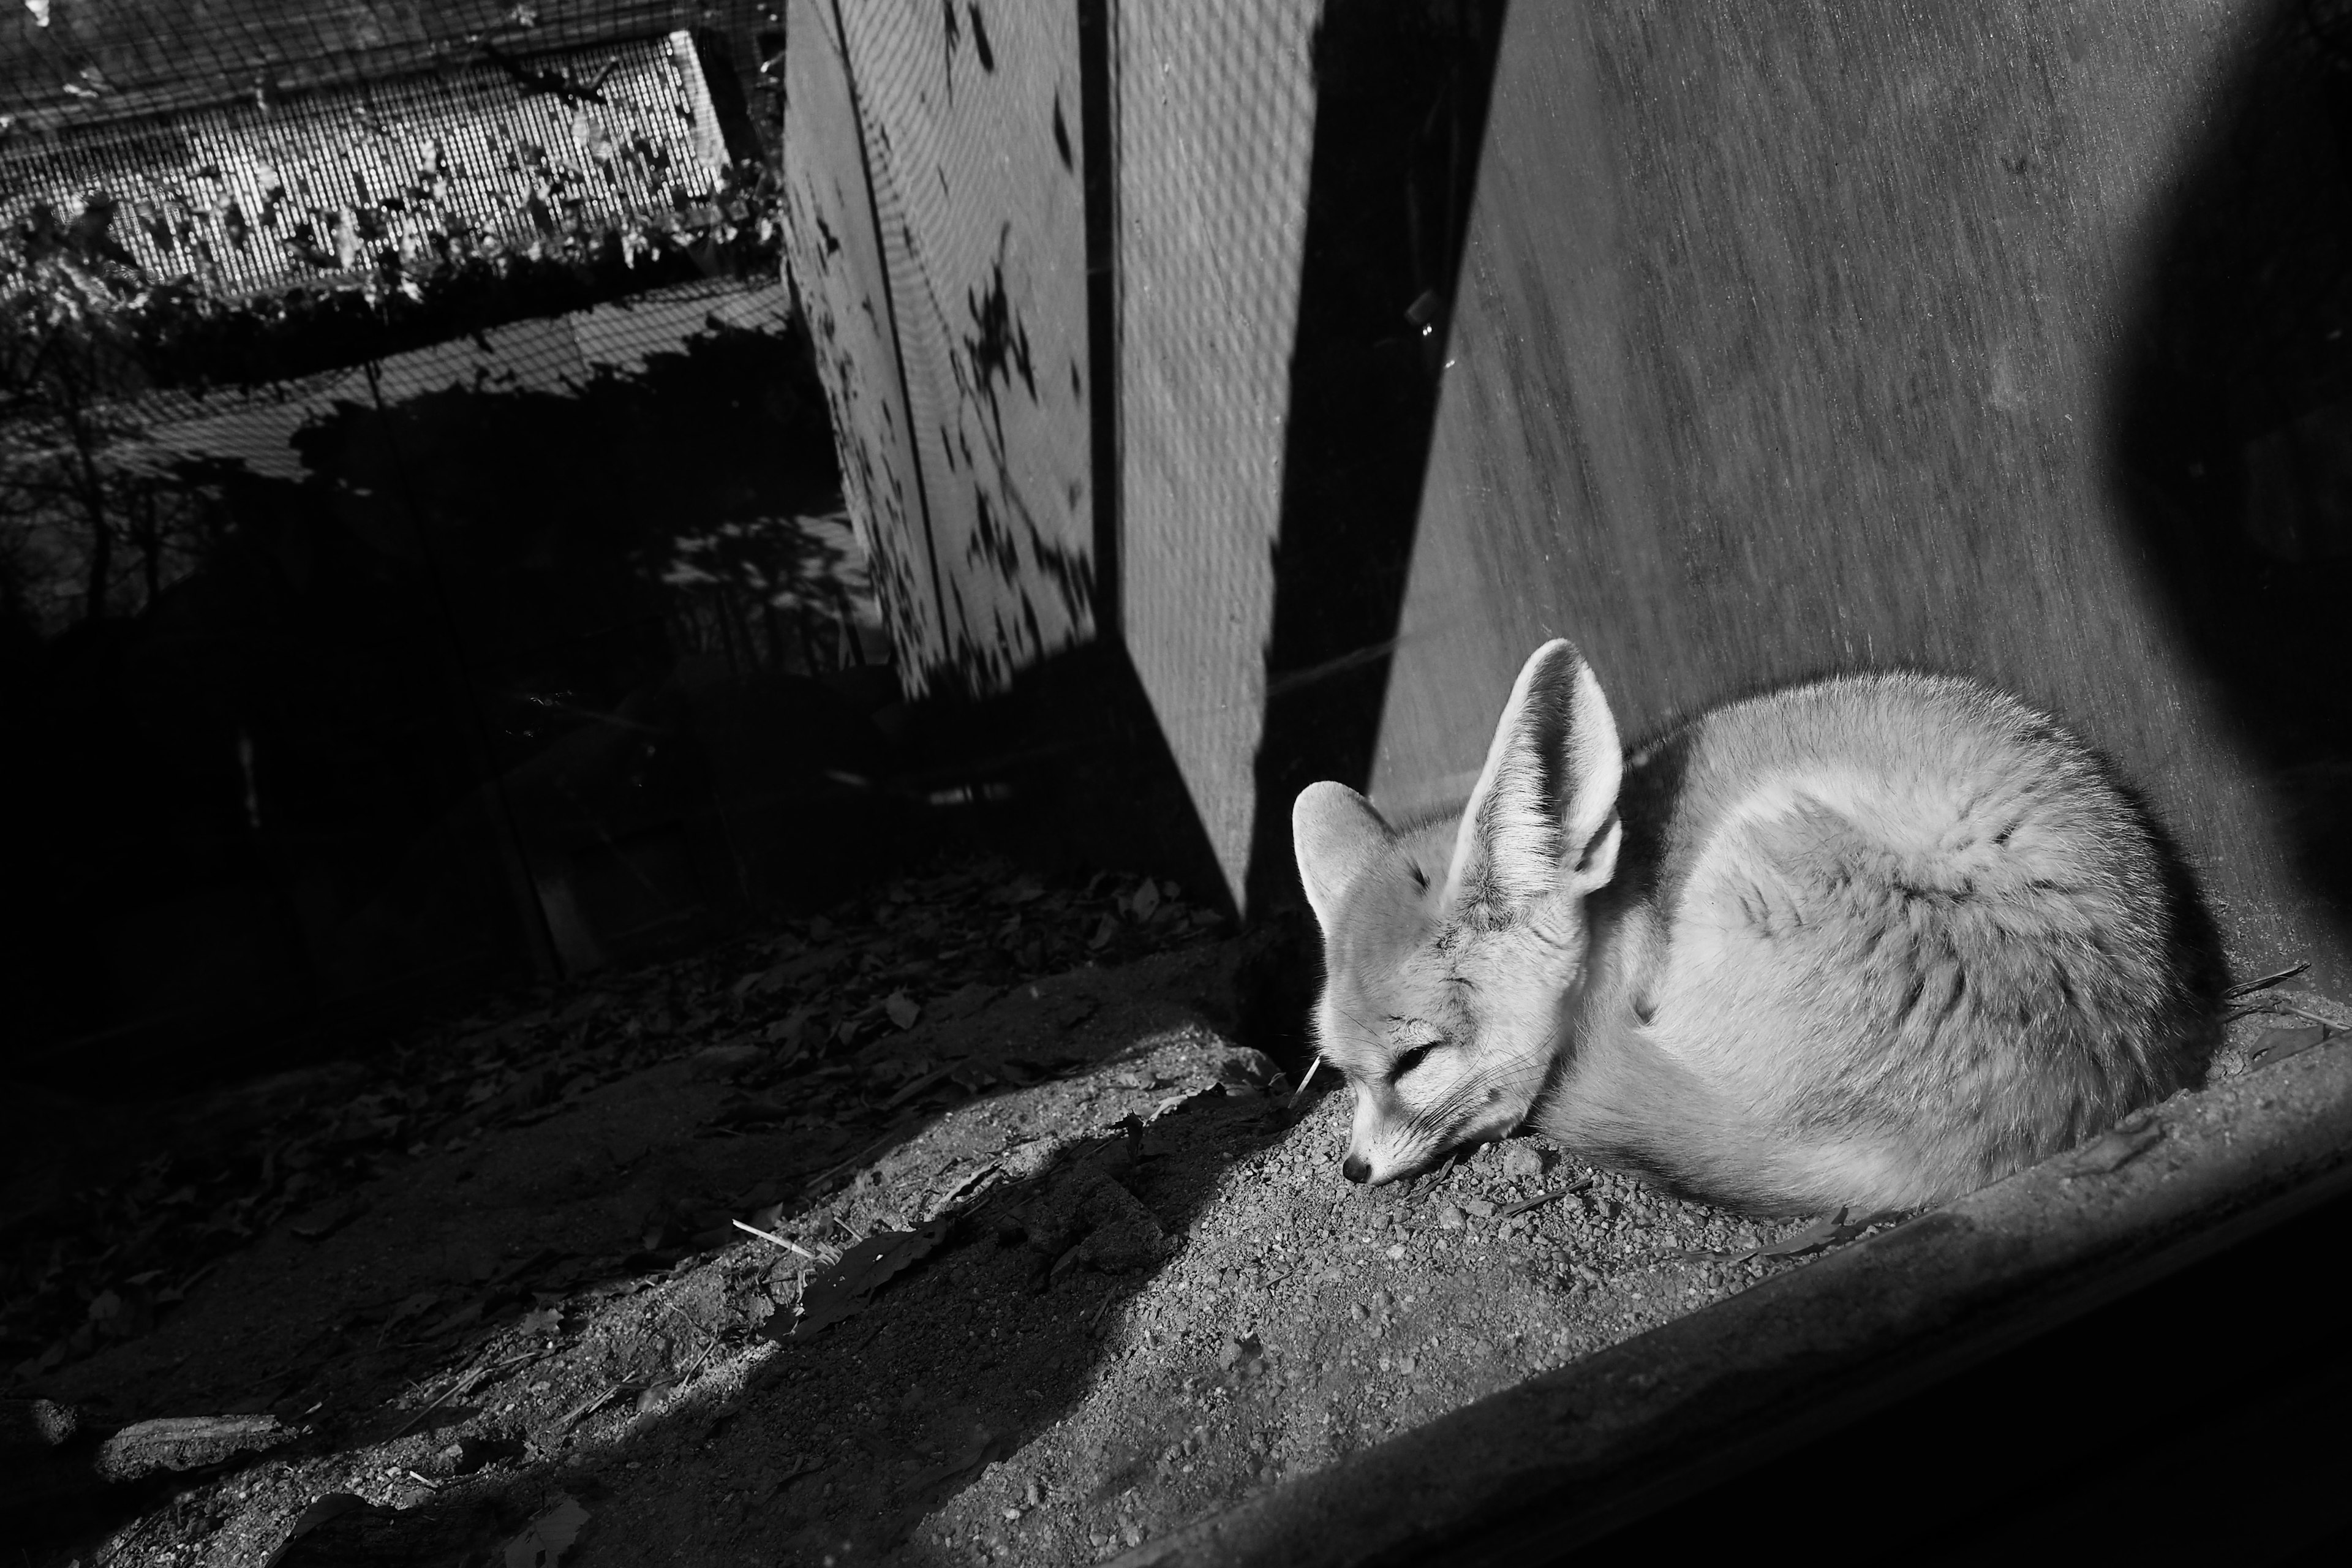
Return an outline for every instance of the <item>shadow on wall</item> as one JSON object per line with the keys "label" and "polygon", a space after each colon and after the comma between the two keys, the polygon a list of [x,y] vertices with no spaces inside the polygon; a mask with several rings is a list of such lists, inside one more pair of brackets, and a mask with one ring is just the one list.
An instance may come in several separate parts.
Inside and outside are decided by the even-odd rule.
{"label": "shadow on wall", "polygon": [[2289,846],[2309,887],[2344,916],[2352,912],[2352,650],[2343,632],[2352,593],[2352,7],[2327,0],[2289,0],[2257,29],[2214,135],[2178,189],[2121,361],[2110,441],[2139,540],[2185,640],[2221,690],[2218,707],[2276,791]]}
{"label": "shadow on wall", "polygon": [[1256,814],[1244,895],[1253,919],[1289,942],[1288,984],[1253,1003],[1252,1040],[1297,1070],[1304,1053],[1272,1020],[1303,1019],[1312,985],[1312,951],[1290,841],[1290,805],[1305,785],[1326,778],[1365,788],[1375,755],[1392,647],[1400,621],[1498,41],[1505,23],[1502,0],[1454,0],[1420,7],[1338,6],[1328,12],[1316,39],[1317,105],[1297,335],[1293,355],[1264,729],[1255,763]]}
{"label": "shadow on wall", "polygon": [[595,374],[567,391],[453,388],[377,406],[342,403],[295,433],[303,479],[269,479],[234,462],[189,461],[178,478],[212,512],[195,567],[131,614],[8,640],[0,687],[16,753],[0,803],[38,831],[15,863],[0,958],[24,1051],[61,1050],[87,1068],[154,1048],[202,1058],[194,1039],[315,1024],[560,965],[576,970],[727,923],[749,908],[822,904],[898,841],[879,784],[894,763],[872,715],[898,697],[875,627],[858,625],[856,565],[838,520],[832,445],[803,344],[718,322],[631,374]]}

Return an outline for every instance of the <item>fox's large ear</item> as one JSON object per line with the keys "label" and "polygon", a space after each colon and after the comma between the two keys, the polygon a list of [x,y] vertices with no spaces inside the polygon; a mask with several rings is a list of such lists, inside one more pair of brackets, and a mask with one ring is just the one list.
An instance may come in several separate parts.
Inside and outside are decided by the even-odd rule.
{"label": "fox's large ear", "polygon": [[1555,639],[1534,652],[1517,679],[1460,827],[1444,891],[1444,908],[1458,912],[1481,909],[1496,917],[1557,888],[1590,891],[1612,875],[1620,829],[1615,815],[1623,763],[1619,732],[1597,679],[1570,643]]}
{"label": "fox's large ear", "polygon": [[1404,854],[1394,832],[1364,797],[1347,786],[1330,781],[1309,785],[1297,796],[1293,812],[1294,845],[1302,882],[1319,925],[1328,933],[1333,931],[1339,909],[1351,889],[1387,862]]}

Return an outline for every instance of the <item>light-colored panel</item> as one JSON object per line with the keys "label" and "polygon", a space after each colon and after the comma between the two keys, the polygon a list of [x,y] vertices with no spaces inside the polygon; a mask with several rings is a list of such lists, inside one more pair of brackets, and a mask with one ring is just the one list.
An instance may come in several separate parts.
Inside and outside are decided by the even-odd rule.
{"label": "light-colored panel", "polygon": [[1089,397],[1086,374],[1087,286],[1076,5],[941,7],[926,0],[868,0],[839,7],[853,70],[929,525],[929,559],[941,603],[936,637],[905,647],[908,686],[1000,689],[1018,669],[1092,636],[1095,592]]}
{"label": "light-colored panel", "polygon": [[1311,40],[1321,9],[1318,0],[1252,0],[1215,5],[1131,5],[1117,6],[1113,71],[1118,97],[1122,615],[1126,644],[1237,902],[1243,894],[1255,806],[1255,757],[1265,705],[1265,663],[1274,604],[1272,557],[1278,527],[1291,352],[1296,326],[1314,117]]}
{"label": "light-colored panel", "polygon": [[899,374],[886,269],[865,176],[855,95],[830,6],[820,0],[794,0],[788,16],[787,104],[784,131],[787,266],[807,316],[838,452],[845,508],[872,567],[875,590],[895,647],[913,665],[919,651],[947,647],[918,465]]}

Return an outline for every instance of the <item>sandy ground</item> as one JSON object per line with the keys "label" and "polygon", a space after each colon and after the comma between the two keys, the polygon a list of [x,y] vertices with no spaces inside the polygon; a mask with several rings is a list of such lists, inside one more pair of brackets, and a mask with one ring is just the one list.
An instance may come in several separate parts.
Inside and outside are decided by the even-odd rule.
{"label": "sandy ground", "polygon": [[[1048,889],[982,870],[640,974],[530,998],[453,1024],[394,1062],[316,1074],[240,1145],[249,1226],[179,1287],[133,1268],[152,1236],[41,1275],[21,1216],[14,1232],[18,1307],[30,1278],[88,1321],[17,1369],[6,1394],[71,1407],[86,1434],[23,1474],[7,1517],[37,1564],[1093,1563],[1524,1378],[1724,1297],[1866,1228],[1816,1221],[1765,1225],[1670,1198],[1528,1138],[1489,1147],[1408,1185],[1365,1191],[1338,1176],[1347,1100],[1320,1077],[1302,1100],[1266,1058],[1231,1038],[1240,949],[1156,887]],[[126,1192],[186,1218],[213,1148],[105,1187],[112,1226],[136,1223]],[[2263,1041],[2316,1026],[2290,1015],[2246,1022],[2225,1073]],[[323,1173],[288,1194],[273,1148]],[[441,1087],[412,1127],[398,1111],[422,1079]]]}

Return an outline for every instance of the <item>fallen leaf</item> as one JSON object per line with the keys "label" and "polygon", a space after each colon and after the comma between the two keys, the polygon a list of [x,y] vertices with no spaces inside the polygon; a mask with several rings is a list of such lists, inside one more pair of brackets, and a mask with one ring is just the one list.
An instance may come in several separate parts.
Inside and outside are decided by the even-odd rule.
{"label": "fallen leaf", "polygon": [[342,1198],[323,1203],[314,1206],[291,1222],[289,1227],[293,1235],[301,1239],[313,1241],[321,1240],[345,1226],[365,1211],[367,1206],[363,1201],[354,1198]]}
{"label": "fallen leaf", "polygon": [[1152,880],[1146,879],[1129,900],[1129,907],[1138,923],[1147,923],[1160,905],[1160,895],[1158,888]]}
{"label": "fallen leaf", "polygon": [[1218,1076],[1221,1082],[1232,1085],[1269,1089],[1285,1077],[1278,1066],[1262,1051],[1248,1047],[1235,1047],[1226,1051],[1219,1062]]}
{"label": "fallen leaf", "polygon": [[935,1250],[944,1242],[950,1223],[941,1218],[918,1230],[884,1232],[867,1237],[845,1249],[835,1265],[808,1281],[801,1298],[801,1314],[787,1337],[804,1340],[862,1309],[884,1284]]}
{"label": "fallen leaf", "polygon": [[463,1436],[457,1441],[453,1468],[457,1475],[469,1475],[499,1461],[521,1458],[527,1449],[524,1440],[519,1437]]}
{"label": "fallen leaf", "polygon": [[1104,914],[1097,930],[1089,939],[1087,944],[1089,950],[1098,950],[1108,944],[1118,933],[1118,923],[1115,916]]}
{"label": "fallen leaf", "polygon": [[503,1557],[508,1568],[554,1568],[569,1552],[590,1516],[575,1500],[566,1495],[507,1544]]}
{"label": "fallen leaf", "polygon": [[767,1052],[759,1046],[748,1043],[727,1043],[703,1047],[688,1058],[688,1069],[695,1077],[723,1079],[738,1077],[765,1061]]}
{"label": "fallen leaf", "polygon": [[2275,1027],[2265,1030],[2247,1054],[2249,1066],[2265,1066],[2294,1057],[2323,1044],[2330,1037],[2330,1031],[2324,1026],[2314,1025],[2303,1027]]}
{"label": "fallen leaf", "polygon": [[428,1290],[416,1292],[400,1301],[383,1322],[382,1334],[388,1335],[395,1328],[422,1316],[445,1300],[441,1292]]}
{"label": "fallen leaf", "polygon": [[1006,1435],[975,1423],[968,1439],[951,1458],[929,1472],[919,1475],[909,1484],[909,1489],[919,1494],[941,1484],[966,1477],[992,1460],[1008,1457],[1014,1450]]}
{"label": "fallen leaf", "polygon": [[963,1064],[951,1062],[919,1075],[896,1091],[885,1103],[885,1110],[894,1110],[908,1102],[957,1072]]}
{"label": "fallen leaf", "polygon": [[768,1024],[761,1031],[761,1036],[770,1045],[788,1051],[797,1049],[801,1044],[808,1025],[815,1016],[818,1010],[814,1005],[803,1004],[792,1009],[783,1018]]}
{"label": "fallen leaf", "polygon": [[1000,1076],[990,1063],[974,1060],[958,1064],[949,1075],[952,1080],[971,1092],[977,1093],[1000,1082]]}
{"label": "fallen leaf", "polygon": [[901,990],[893,992],[885,999],[884,1008],[893,1024],[902,1031],[912,1029],[920,1016],[921,1008]]}
{"label": "fallen leaf", "polygon": [[263,1568],[273,1568],[287,1557],[299,1541],[332,1521],[356,1510],[372,1510],[374,1507],[364,1499],[352,1493],[330,1493],[316,1499],[297,1516],[288,1535],[264,1562]]}
{"label": "fallen leaf", "polygon": [[780,1103],[769,1095],[730,1092],[704,1125],[715,1128],[729,1128],[772,1124],[790,1120],[799,1111]]}
{"label": "fallen leaf", "polygon": [[485,1305],[479,1299],[465,1303],[432,1324],[424,1333],[426,1338],[437,1338],[479,1321],[485,1310]]}
{"label": "fallen leaf", "polygon": [[977,981],[965,984],[937,1005],[937,1011],[948,1018],[961,1018],[978,1012],[994,998],[998,988]]}

